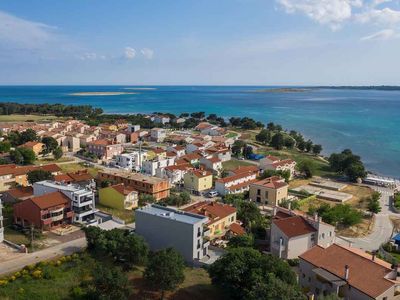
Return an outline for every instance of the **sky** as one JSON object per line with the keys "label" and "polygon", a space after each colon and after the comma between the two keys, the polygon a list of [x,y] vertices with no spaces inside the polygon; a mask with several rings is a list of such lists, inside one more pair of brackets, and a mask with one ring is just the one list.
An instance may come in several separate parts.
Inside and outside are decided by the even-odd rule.
{"label": "sky", "polygon": [[400,0],[56,0],[0,0],[0,85],[51,84],[195,85],[400,85]]}

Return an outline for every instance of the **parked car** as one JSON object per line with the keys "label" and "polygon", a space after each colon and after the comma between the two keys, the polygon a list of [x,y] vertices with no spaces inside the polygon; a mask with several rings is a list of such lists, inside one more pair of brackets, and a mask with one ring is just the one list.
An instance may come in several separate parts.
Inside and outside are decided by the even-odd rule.
{"label": "parked car", "polygon": [[216,191],[209,191],[206,195],[208,196],[206,197],[212,198],[218,196],[218,192]]}

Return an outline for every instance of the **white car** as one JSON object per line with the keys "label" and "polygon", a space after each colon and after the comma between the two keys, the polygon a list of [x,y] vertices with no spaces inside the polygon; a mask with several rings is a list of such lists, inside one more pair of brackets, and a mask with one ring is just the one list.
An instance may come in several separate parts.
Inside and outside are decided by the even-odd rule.
{"label": "white car", "polygon": [[207,193],[207,197],[212,198],[218,196],[218,192],[216,191],[211,191]]}

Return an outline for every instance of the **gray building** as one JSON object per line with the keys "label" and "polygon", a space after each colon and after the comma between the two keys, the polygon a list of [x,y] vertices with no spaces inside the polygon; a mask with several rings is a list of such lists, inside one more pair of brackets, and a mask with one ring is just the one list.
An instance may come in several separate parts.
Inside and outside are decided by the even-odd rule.
{"label": "gray building", "polygon": [[81,186],[72,184],[66,184],[58,182],[52,181],[41,181],[33,184],[34,196],[39,196],[57,191],[61,192],[68,197],[71,201],[72,210],[74,211],[74,222],[86,224],[92,224],[97,222],[95,219],[95,198],[94,193],[91,188],[82,188]]}
{"label": "gray building", "polygon": [[4,231],[3,222],[2,207],[3,209],[2,205],[1,198],[0,201],[0,244],[4,239]]}
{"label": "gray building", "polygon": [[166,248],[171,247],[181,253],[187,262],[192,262],[196,260],[200,260],[208,254],[209,238],[208,240],[209,230],[205,225],[208,221],[207,217],[153,204],[138,209],[135,213],[136,227],[136,233],[144,237],[152,250],[155,251]]}

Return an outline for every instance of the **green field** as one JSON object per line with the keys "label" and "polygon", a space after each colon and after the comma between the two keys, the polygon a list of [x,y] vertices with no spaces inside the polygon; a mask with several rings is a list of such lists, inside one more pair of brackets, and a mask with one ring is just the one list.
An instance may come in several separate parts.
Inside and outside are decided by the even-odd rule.
{"label": "green field", "polygon": [[116,217],[125,221],[125,224],[129,224],[134,222],[134,211],[130,210],[121,210],[107,207],[101,204],[96,204],[96,208],[107,213],[111,214]]}
{"label": "green field", "polygon": [[58,164],[58,165],[61,169],[63,173],[74,172],[85,169],[88,169],[88,172],[94,177],[96,177],[98,172],[101,169],[92,167],[87,167],[82,163],[71,163],[69,164]]}
{"label": "green field", "polygon": [[233,170],[240,166],[249,166],[254,165],[250,163],[245,161],[235,160],[237,159],[233,159],[222,163],[223,167],[224,170],[228,171]]}
{"label": "green field", "polygon": [[15,122],[34,121],[38,121],[53,120],[58,119],[60,118],[55,116],[49,115],[0,115],[0,122]]}

